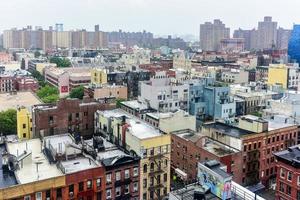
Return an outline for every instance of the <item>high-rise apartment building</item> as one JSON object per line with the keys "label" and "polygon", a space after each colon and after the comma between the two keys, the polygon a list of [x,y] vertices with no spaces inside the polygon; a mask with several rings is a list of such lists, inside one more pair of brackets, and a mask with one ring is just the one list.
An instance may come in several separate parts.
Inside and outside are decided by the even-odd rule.
{"label": "high-rise apartment building", "polygon": [[288,44],[291,34],[291,30],[287,29],[286,29],[279,27],[277,31],[277,40],[276,45],[277,43],[276,47],[279,49],[288,49]]}
{"label": "high-rise apartment building", "polygon": [[272,21],[272,17],[268,16],[266,16],[265,18],[264,16],[264,21],[260,22],[258,22],[258,49],[265,49],[272,48],[272,46],[276,45],[277,39],[277,22]]}
{"label": "high-rise apartment building", "polygon": [[256,49],[257,47],[257,30],[253,29],[249,30],[244,30],[240,28],[239,29],[234,31],[233,38],[243,38],[244,40],[244,49],[247,50]]}
{"label": "high-rise apartment building", "polygon": [[3,47],[7,49],[12,48],[22,48],[26,49],[37,48],[45,50],[56,48],[100,48],[107,47],[108,43],[108,37],[106,32],[99,31],[99,26],[96,26],[94,32],[88,32],[84,29],[72,31],[63,31],[63,28],[61,24],[57,24],[54,31],[53,27],[49,27],[49,30],[44,30],[40,27],[36,27],[34,31],[30,26],[21,30],[15,29],[5,30],[3,34]]}
{"label": "high-rise apartment building", "polygon": [[225,28],[225,24],[223,24],[221,20],[217,19],[215,19],[213,23],[209,22],[205,22],[205,23],[200,25],[200,45],[203,51],[217,51],[219,48],[221,39],[228,38],[230,37],[230,29],[226,27]]}

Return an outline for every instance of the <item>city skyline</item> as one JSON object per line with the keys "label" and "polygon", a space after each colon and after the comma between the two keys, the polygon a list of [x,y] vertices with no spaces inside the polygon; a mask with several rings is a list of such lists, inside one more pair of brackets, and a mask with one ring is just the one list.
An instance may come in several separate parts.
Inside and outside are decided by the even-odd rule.
{"label": "city skyline", "polygon": [[[100,30],[107,31],[116,31],[120,29],[124,31],[135,32],[146,30],[160,36],[171,35],[184,35],[191,34],[195,36],[199,36],[199,25],[207,21],[211,21],[214,19],[221,19],[225,25],[231,29],[231,35],[235,29],[241,28],[246,29],[256,28],[258,21],[262,21],[264,16],[272,16],[274,21],[277,21],[280,27],[291,29],[294,23],[299,23],[300,14],[296,12],[300,2],[289,0],[283,2],[278,0],[274,1],[268,0],[262,2],[258,0],[249,1],[245,2],[241,1],[231,0],[224,2],[220,2],[204,0],[197,1],[193,0],[184,1],[178,0],[173,1],[167,0],[161,2],[157,0],[125,0],[121,1],[113,0],[112,1],[104,0],[98,1],[94,0],[82,1],[78,0],[74,1],[67,0],[61,1],[56,0],[50,1],[45,1],[29,0],[25,2],[20,0],[8,1],[3,2],[0,11],[2,14],[2,22],[0,26],[0,32],[13,27],[21,28],[27,25],[37,26],[41,26],[46,29],[50,25],[57,23],[63,23],[65,26],[65,30],[81,28],[89,30],[93,29],[94,24],[100,24]],[[37,4],[39,9],[33,9]],[[127,13],[130,9],[130,15]],[[252,10],[256,12],[248,12]],[[258,9],[263,7],[265,9]]]}

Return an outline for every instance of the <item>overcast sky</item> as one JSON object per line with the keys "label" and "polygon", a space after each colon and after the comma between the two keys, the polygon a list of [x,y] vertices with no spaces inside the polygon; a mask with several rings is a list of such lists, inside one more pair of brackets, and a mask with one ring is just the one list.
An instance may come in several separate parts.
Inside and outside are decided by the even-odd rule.
{"label": "overcast sky", "polygon": [[79,28],[93,29],[94,24],[99,24],[101,30],[108,31],[121,29],[125,31],[137,31],[146,30],[152,32],[156,35],[179,34],[188,34],[199,35],[199,24],[217,18],[221,19],[227,26],[231,28],[231,34],[237,27],[246,28],[244,29],[257,27],[257,22],[262,20],[264,15],[272,16],[274,21],[278,21],[279,25],[285,28],[291,28],[294,23],[300,23],[300,0],[1,0],[0,11],[0,31],[14,27],[22,28],[27,25],[48,27],[58,22],[63,23],[65,30]]}

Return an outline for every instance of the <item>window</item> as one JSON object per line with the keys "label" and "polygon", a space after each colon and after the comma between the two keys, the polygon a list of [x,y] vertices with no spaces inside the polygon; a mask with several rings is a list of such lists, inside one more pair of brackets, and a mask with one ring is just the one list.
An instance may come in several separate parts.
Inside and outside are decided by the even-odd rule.
{"label": "window", "polygon": [[289,195],[291,195],[291,191],[292,189],[288,184],[286,187],[286,193]]}
{"label": "window", "polygon": [[97,187],[101,187],[101,178],[98,178],[96,181],[96,185]]}
{"label": "window", "polygon": [[92,180],[88,180],[87,183],[87,189],[91,189],[92,187]]}
{"label": "window", "polygon": [[112,179],[111,178],[111,173],[107,174],[106,175],[106,183],[109,183],[107,184],[111,183]]}
{"label": "window", "polygon": [[285,169],[281,168],[280,171],[280,176],[281,178],[285,178]]}
{"label": "window", "polygon": [[130,171],[131,170],[127,169],[125,171],[125,179],[131,178],[130,177]]}
{"label": "window", "polygon": [[79,191],[83,191],[84,189],[84,183],[83,182],[79,182]]}
{"label": "window", "polygon": [[146,200],[147,198],[147,193],[143,193],[143,200]]}
{"label": "window", "polygon": [[143,187],[146,188],[147,186],[147,179],[145,179],[147,178],[143,179]]}
{"label": "window", "polygon": [[46,193],[46,200],[50,200],[51,195],[51,191],[49,190],[47,190]]}
{"label": "window", "polygon": [[279,190],[282,192],[284,192],[284,184],[281,182],[280,181]]}
{"label": "window", "polygon": [[150,170],[153,171],[154,169],[154,165],[153,161],[150,165]]}
{"label": "window", "polygon": [[134,182],[133,185],[133,192],[137,192],[138,190],[138,182]]}
{"label": "window", "polygon": [[24,197],[24,200],[31,200],[31,196],[29,195],[28,195]]}
{"label": "window", "polygon": [[165,173],[163,177],[165,183],[167,180],[167,173]]}
{"label": "window", "polygon": [[138,167],[134,167],[133,172],[133,176],[136,177],[138,176],[139,172],[138,171]]}
{"label": "window", "polygon": [[121,179],[121,172],[119,171],[117,171],[115,175],[116,175],[116,181],[120,181]]}
{"label": "window", "polygon": [[111,193],[111,189],[107,189],[106,192],[106,197],[107,199],[111,199],[112,197]]}
{"label": "window", "polygon": [[125,185],[125,194],[128,194],[129,192],[129,184],[127,185]]}
{"label": "window", "polygon": [[288,171],[287,175],[287,179],[288,181],[292,181],[292,179],[293,173],[289,171]]}
{"label": "window", "polygon": [[147,164],[144,164],[143,168],[143,172],[146,173],[147,173]]}
{"label": "window", "polygon": [[297,179],[297,185],[300,186],[300,176],[298,176]]}
{"label": "window", "polygon": [[69,196],[72,197],[73,197],[74,193],[74,184],[70,185],[69,186]]}
{"label": "window", "polygon": [[96,195],[96,200],[102,200],[102,192],[97,192]]}
{"label": "window", "polygon": [[121,187],[116,187],[116,191],[115,194],[117,197],[121,195]]}
{"label": "window", "polygon": [[27,128],[26,127],[26,124],[23,124],[23,129]]}
{"label": "window", "polygon": [[62,189],[60,188],[59,187],[56,191],[56,196],[57,198],[61,198],[62,196]]}

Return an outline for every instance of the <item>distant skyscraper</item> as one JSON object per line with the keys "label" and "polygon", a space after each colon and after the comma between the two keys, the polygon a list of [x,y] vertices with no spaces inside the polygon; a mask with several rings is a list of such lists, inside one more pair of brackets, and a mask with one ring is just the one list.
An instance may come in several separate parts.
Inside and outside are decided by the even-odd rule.
{"label": "distant skyscraper", "polygon": [[264,17],[264,21],[258,23],[258,48],[261,49],[265,49],[272,48],[273,45],[276,45],[277,37],[277,22],[273,22],[272,19],[272,17],[266,16],[268,17]]}
{"label": "distant skyscraper", "polygon": [[277,31],[277,45],[276,45],[278,49],[287,49],[288,47],[288,43],[290,38],[291,32],[291,30],[281,28],[280,26]]}
{"label": "distant skyscraper", "polygon": [[294,25],[289,42],[288,47],[288,54],[291,60],[293,60],[297,62],[298,63],[300,63],[300,25]]}
{"label": "distant skyscraper", "polygon": [[202,50],[207,51],[216,51],[219,49],[221,40],[225,38],[229,38],[230,36],[230,29],[225,27],[225,23],[224,25],[221,20],[215,19],[213,23],[209,22],[205,22],[205,23],[200,25],[200,45]]}

